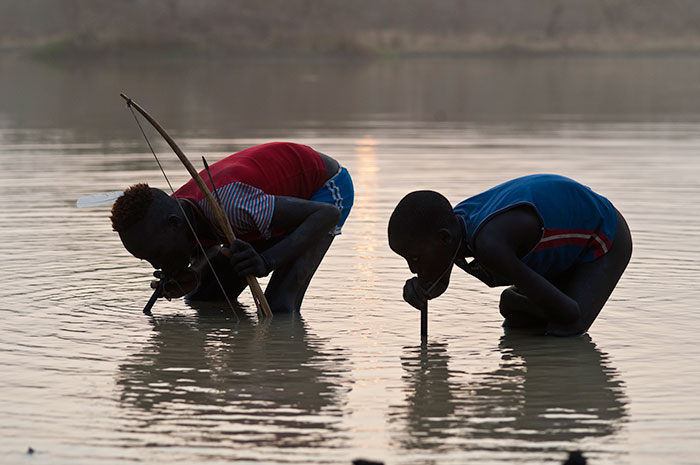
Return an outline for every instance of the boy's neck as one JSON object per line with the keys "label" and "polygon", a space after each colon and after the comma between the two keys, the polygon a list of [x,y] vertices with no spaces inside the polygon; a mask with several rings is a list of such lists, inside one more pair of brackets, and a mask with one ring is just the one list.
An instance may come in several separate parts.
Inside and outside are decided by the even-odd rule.
{"label": "boy's neck", "polygon": [[[182,206],[187,218],[194,228],[194,232],[199,240],[202,242],[218,241],[219,239],[213,226],[196,204],[193,203],[184,199],[178,199]],[[196,243],[195,237],[191,240]]]}
{"label": "boy's neck", "polygon": [[459,252],[460,256],[469,257],[473,256],[467,235],[465,221],[461,215],[455,214],[459,227],[459,232],[461,239],[461,251]]}

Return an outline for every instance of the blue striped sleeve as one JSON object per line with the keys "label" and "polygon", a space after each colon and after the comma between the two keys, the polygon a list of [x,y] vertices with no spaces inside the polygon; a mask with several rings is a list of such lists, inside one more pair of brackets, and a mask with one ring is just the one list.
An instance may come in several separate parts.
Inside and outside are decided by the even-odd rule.
{"label": "blue striped sleeve", "polygon": [[[244,235],[254,233],[258,233],[266,239],[272,237],[270,228],[274,206],[274,196],[267,194],[259,189],[240,182],[234,182],[217,189],[218,194],[224,209],[236,235]],[[200,206],[207,217],[214,218],[213,212],[206,200],[201,200]]]}

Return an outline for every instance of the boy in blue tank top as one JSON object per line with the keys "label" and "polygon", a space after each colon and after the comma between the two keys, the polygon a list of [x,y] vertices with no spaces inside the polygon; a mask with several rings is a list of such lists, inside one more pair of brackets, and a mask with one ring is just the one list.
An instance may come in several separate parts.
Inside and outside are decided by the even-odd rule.
{"label": "boy in blue tank top", "polygon": [[456,265],[491,287],[509,286],[501,295],[499,308],[504,318],[504,328],[540,327],[549,334],[562,336],[580,334],[588,330],[612,292],[629,261],[632,250],[631,234],[623,217],[606,198],[571,179],[559,175],[539,174],[511,180],[465,200],[453,208],[445,197],[434,191],[418,191],[410,193],[399,202],[389,221],[388,234],[391,249],[407,260],[410,269],[416,276],[406,281],[403,293],[404,299],[417,309],[424,309],[428,300],[440,295],[448,288],[451,269]]}

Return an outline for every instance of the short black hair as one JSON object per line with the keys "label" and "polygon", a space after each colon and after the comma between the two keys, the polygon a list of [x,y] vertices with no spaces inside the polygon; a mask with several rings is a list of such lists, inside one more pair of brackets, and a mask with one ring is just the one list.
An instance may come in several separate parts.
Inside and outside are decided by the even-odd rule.
{"label": "short black hair", "polygon": [[438,192],[427,190],[410,192],[397,204],[389,220],[388,231],[389,240],[396,239],[400,240],[404,239],[415,240],[423,239],[444,228],[453,229],[457,221],[450,202]]}
{"label": "short black hair", "polygon": [[179,212],[176,201],[163,191],[159,189],[150,187],[145,183],[138,183],[127,188],[122,196],[117,199],[112,208],[111,214],[111,218],[113,229],[120,233],[124,232],[131,228],[138,223],[145,219],[149,221],[158,221],[170,214]]}
{"label": "short black hair", "polygon": [[129,187],[124,191],[124,195],[118,198],[114,204],[111,211],[111,219],[113,230],[119,232],[124,231],[138,222],[146,216],[149,208],[153,201],[153,192],[147,183],[139,183]]}

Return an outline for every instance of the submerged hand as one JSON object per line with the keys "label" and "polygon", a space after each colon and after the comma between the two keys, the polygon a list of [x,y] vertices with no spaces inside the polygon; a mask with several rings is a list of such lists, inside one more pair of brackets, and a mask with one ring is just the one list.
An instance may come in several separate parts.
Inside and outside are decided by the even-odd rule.
{"label": "submerged hand", "polygon": [[233,270],[241,277],[252,275],[258,277],[265,277],[270,271],[267,264],[260,254],[253,248],[251,244],[241,240],[235,240],[228,248],[224,247],[221,251],[223,255],[228,257]]}
{"label": "submerged hand", "polygon": [[416,276],[406,281],[403,290],[403,297],[405,301],[415,308],[422,311],[426,309],[428,297],[421,283]]}
{"label": "submerged hand", "polygon": [[168,275],[159,270],[155,271],[153,274],[158,280],[151,281],[151,288],[155,289],[158,285],[160,280],[166,280],[162,295],[162,296],[169,300],[173,298],[179,298],[189,293],[195,289],[199,282],[198,274],[189,268],[186,269],[174,274]]}

